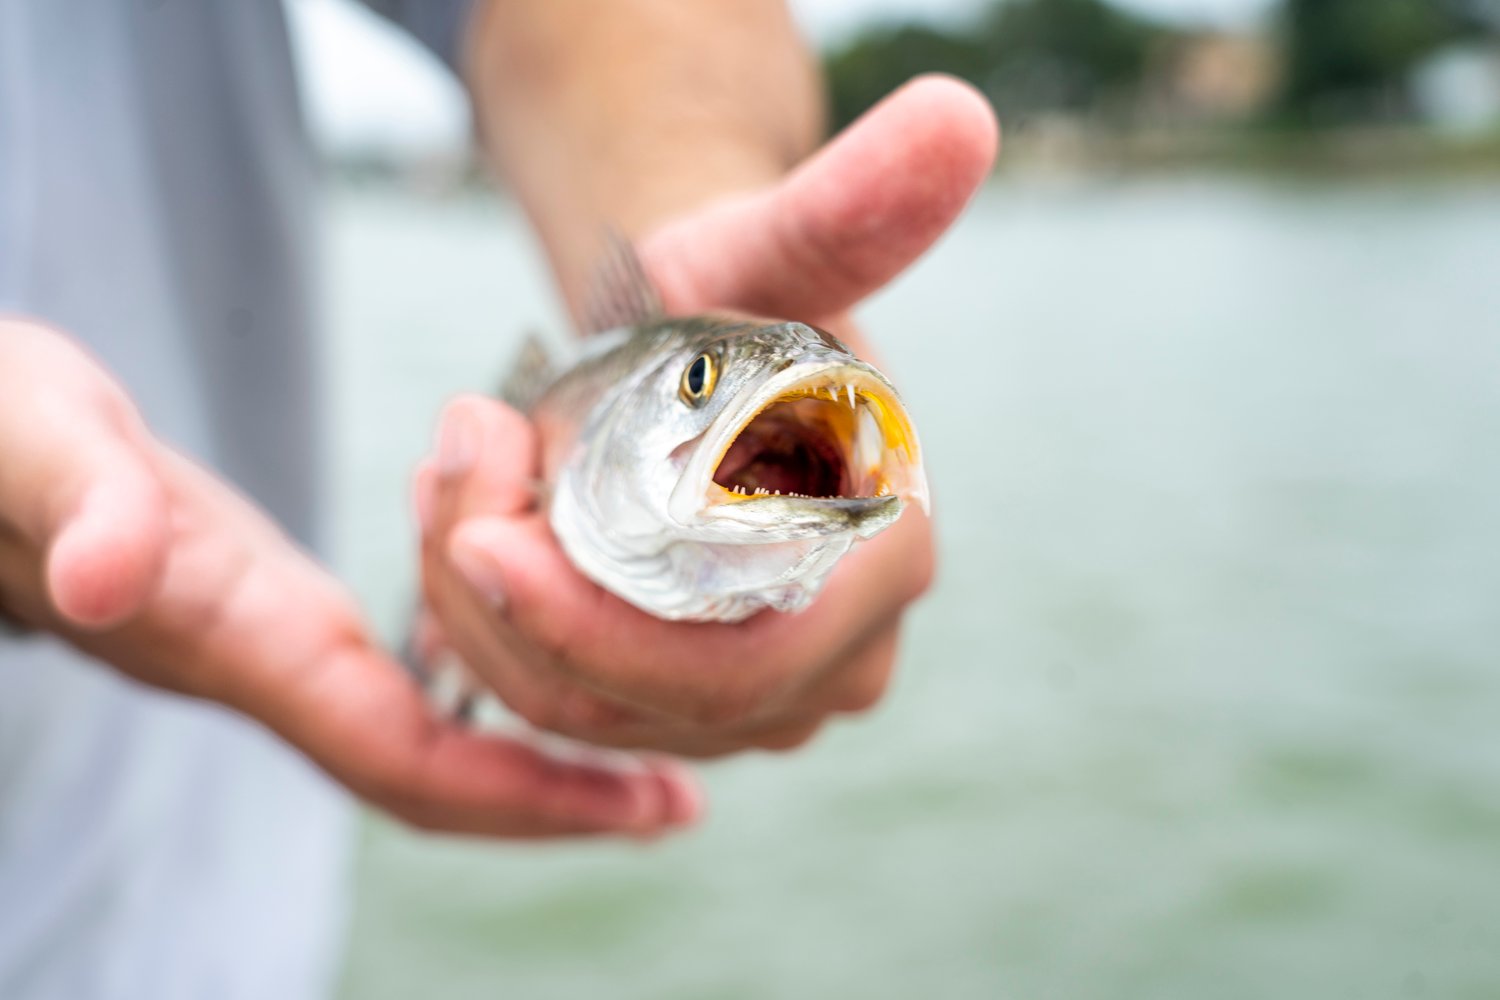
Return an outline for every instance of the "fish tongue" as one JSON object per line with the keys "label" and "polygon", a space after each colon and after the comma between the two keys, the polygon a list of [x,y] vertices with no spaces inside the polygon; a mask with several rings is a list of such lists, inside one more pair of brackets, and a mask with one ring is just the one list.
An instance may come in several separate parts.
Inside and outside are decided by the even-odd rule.
{"label": "fish tongue", "polygon": [[816,497],[840,496],[847,488],[844,458],[836,445],[828,441],[821,428],[787,420],[767,420],[746,430],[729,448],[713,477],[723,487],[739,485],[753,492],[757,487],[784,494],[793,493]]}
{"label": "fish tongue", "polygon": [[807,476],[800,470],[778,462],[757,460],[740,471],[734,480],[752,490],[762,488],[773,493],[781,493],[804,492],[807,488]]}

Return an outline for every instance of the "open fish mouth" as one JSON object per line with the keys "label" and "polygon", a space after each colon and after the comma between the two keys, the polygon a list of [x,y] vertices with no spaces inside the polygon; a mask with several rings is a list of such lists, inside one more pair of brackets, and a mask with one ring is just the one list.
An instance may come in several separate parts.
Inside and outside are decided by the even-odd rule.
{"label": "open fish mouth", "polygon": [[709,513],[740,521],[759,521],[751,512],[802,522],[809,528],[821,520],[828,531],[843,526],[864,534],[880,530],[899,516],[903,500],[915,501],[926,511],[929,502],[917,436],[907,411],[888,382],[876,370],[857,362],[798,364],[772,378],[717,418],[702,442],[709,473],[700,501]]}

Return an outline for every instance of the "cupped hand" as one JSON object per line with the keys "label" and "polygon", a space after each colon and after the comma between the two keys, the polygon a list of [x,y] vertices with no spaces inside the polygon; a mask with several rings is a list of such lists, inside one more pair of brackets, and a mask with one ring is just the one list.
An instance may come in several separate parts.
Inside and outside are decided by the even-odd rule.
{"label": "cupped hand", "polygon": [[519,742],[478,736],[433,717],[415,685],[374,645],[345,592],[252,506],[213,476],[153,440],[123,392],[87,354],[56,332],[27,321],[0,321],[0,607],[24,626],[55,632],[81,649],[147,684],[224,703],[260,721],[354,792],[412,824],[436,830],[519,837],[615,832],[649,836],[693,819],[697,795],[684,771],[671,764],[564,763]]}
{"label": "cupped hand", "polygon": [[[740,623],[671,623],[649,616],[582,577],[562,554],[531,492],[538,461],[535,433],[525,420],[499,403],[466,396],[445,411],[436,456],[420,466],[416,478],[426,601],[448,645],[517,712],[538,726],[601,745],[648,748],[693,756],[714,756],[749,748],[786,749],[807,741],[832,714],[867,710],[881,697],[893,668],[902,611],[926,588],[934,566],[930,524],[910,506],[896,526],[851,550],[810,608],[799,614],[764,612]],[[846,312],[909,265],[953,222],[990,169],[999,139],[992,112],[977,92],[951,79],[928,76],[898,91],[780,183],[768,189],[731,197],[661,227],[638,242],[643,261],[669,312],[683,314],[724,308],[809,322],[830,329],[865,354]]]}

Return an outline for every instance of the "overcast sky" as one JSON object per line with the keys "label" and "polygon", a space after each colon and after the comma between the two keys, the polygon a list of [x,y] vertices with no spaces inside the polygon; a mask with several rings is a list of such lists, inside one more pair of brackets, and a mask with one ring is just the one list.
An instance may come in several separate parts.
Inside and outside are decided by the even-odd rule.
{"label": "overcast sky", "polygon": [[[340,150],[368,148],[441,151],[463,145],[468,131],[467,109],[455,83],[424,53],[391,28],[350,0],[288,0],[310,122],[321,145]],[[872,18],[960,18],[981,6],[983,0],[791,0],[792,8],[810,34],[825,42]],[[1149,14],[1190,22],[1227,26],[1252,22],[1270,6],[1271,0],[1119,0],[1121,4]]]}

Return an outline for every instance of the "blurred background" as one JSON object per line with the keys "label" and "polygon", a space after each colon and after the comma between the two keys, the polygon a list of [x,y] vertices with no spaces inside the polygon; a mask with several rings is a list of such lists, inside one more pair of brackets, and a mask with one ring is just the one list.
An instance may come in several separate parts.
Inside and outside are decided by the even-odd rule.
{"label": "blurred background", "polygon": [[[371,817],[358,864],[346,997],[543,997],[1493,998],[1500,995],[1500,463],[1500,1],[1475,0],[793,0],[828,65],[833,115],[842,124],[915,72],[939,68],[975,81],[1002,111],[1008,144],[996,176],[953,234],[862,313],[922,427],[936,494],[943,572],[907,629],[903,669],[885,705],[791,757],[754,756],[706,768],[711,814],[703,829],[660,844],[518,847],[424,837]],[[459,87],[395,31],[339,0],[291,0],[310,120],[327,159],[327,308],[333,356],[338,563],[392,639],[405,621],[415,567],[405,482],[449,394],[489,388],[526,327],[562,328],[561,312],[516,207],[478,181]]]}

